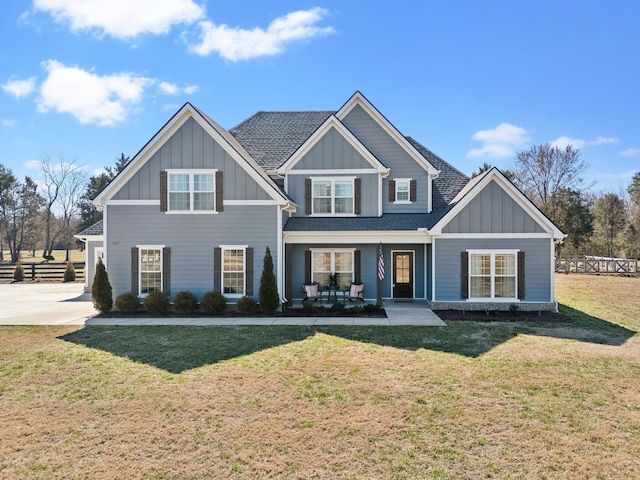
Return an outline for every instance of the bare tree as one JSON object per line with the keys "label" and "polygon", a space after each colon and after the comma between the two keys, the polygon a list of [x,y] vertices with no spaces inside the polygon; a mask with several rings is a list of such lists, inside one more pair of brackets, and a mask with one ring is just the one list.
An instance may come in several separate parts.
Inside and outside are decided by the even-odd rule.
{"label": "bare tree", "polygon": [[[49,260],[53,258],[52,253],[55,241],[60,235],[70,228],[71,220],[77,213],[77,204],[83,188],[87,180],[84,166],[77,164],[75,159],[67,162],[61,155],[56,163],[52,162],[49,155],[45,155],[40,161],[39,165],[42,175],[41,188],[45,202],[45,243],[43,257]],[[62,226],[52,231],[53,219],[57,212],[62,218]],[[69,254],[67,245],[67,261]]]}
{"label": "bare tree", "polygon": [[563,149],[547,144],[531,147],[529,150],[517,154],[513,165],[513,180],[537,207],[545,211],[552,197],[561,190],[579,191],[593,185],[585,185],[583,175],[588,165],[581,158],[581,151],[570,145]]}

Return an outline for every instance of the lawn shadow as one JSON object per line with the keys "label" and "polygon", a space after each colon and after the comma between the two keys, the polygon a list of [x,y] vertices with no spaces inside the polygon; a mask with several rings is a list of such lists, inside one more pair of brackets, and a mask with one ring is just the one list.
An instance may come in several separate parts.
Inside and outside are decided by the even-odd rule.
{"label": "lawn shadow", "polygon": [[271,348],[305,340],[317,334],[324,334],[354,341],[412,351],[421,349],[437,351],[475,358],[521,334],[573,340],[604,345],[620,346],[637,333],[563,305],[557,321],[537,321],[530,318],[523,321],[511,321],[503,319],[483,321],[471,320],[461,315],[461,320],[447,320],[447,327],[395,326],[391,327],[371,326],[246,326],[220,327],[172,326],[89,326],[59,337],[63,340],[88,347],[109,352],[115,355],[162,369],[172,373],[179,373],[192,369],[259,352]]}

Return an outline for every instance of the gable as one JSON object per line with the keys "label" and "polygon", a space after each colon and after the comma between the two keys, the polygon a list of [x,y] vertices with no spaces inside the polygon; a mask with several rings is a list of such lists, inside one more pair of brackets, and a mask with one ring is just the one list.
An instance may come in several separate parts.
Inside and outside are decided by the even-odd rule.
{"label": "gable", "polygon": [[223,171],[225,175],[225,199],[232,200],[269,200],[269,196],[265,191],[231,156],[220,144],[216,141],[192,118],[188,118],[160,147],[113,196],[113,200],[160,200],[160,172],[169,169],[215,169]]}
{"label": "gable", "polygon": [[358,152],[351,142],[340,133],[336,128],[331,126],[300,159],[292,169],[317,170],[328,169],[332,170],[347,169],[372,169],[371,165],[360,152]]}
{"label": "gable", "polygon": [[492,180],[458,213],[442,228],[442,233],[545,233],[545,229],[510,196],[496,181]]}

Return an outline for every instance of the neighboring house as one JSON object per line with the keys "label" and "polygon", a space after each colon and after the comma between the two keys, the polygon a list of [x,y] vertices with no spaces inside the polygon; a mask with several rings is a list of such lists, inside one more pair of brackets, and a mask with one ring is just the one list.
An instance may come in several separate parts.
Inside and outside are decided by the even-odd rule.
{"label": "neighboring house", "polygon": [[[86,241],[88,266],[102,253],[115,296],[131,291],[143,296],[158,289],[172,294],[187,289],[198,295],[218,289],[233,302],[245,295],[257,297],[265,248],[271,248],[278,287],[283,303],[303,299],[303,283],[328,284],[329,275],[336,273],[341,286],[364,282],[364,298],[428,301],[432,308],[479,309],[518,307],[522,309],[555,309],[553,273],[554,245],[565,236],[496,168],[471,180],[413,139],[403,135],[358,91],[337,111],[313,112],[258,112],[228,132],[188,102],[168,121],[94,201],[104,214],[104,222],[77,235]],[[377,293],[378,251],[382,244],[386,274]],[[88,268],[87,287],[92,280],[92,268]]]}

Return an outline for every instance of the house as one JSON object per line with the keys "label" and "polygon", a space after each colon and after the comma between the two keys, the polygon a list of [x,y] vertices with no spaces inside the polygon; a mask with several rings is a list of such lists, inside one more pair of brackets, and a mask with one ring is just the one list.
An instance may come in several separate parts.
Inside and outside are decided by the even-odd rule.
{"label": "house", "polygon": [[[358,91],[337,111],[259,112],[228,131],[191,104],[185,104],[140,151],[94,201],[103,213],[103,223],[78,235],[87,242],[87,264],[102,254],[115,295],[131,291],[143,296],[158,289],[172,294],[188,289],[197,295],[218,289],[233,303],[243,296],[257,296],[265,247],[272,251],[279,294],[283,303],[303,299],[303,283],[329,284],[329,276],[335,274],[341,287],[364,282],[366,299],[427,301],[433,309],[486,309],[491,308],[554,309],[554,245],[565,236],[496,168],[471,179],[410,137],[403,135]],[[380,246],[384,257],[384,279],[377,283]],[[87,287],[92,280],[92,270],[87,275]]]}

